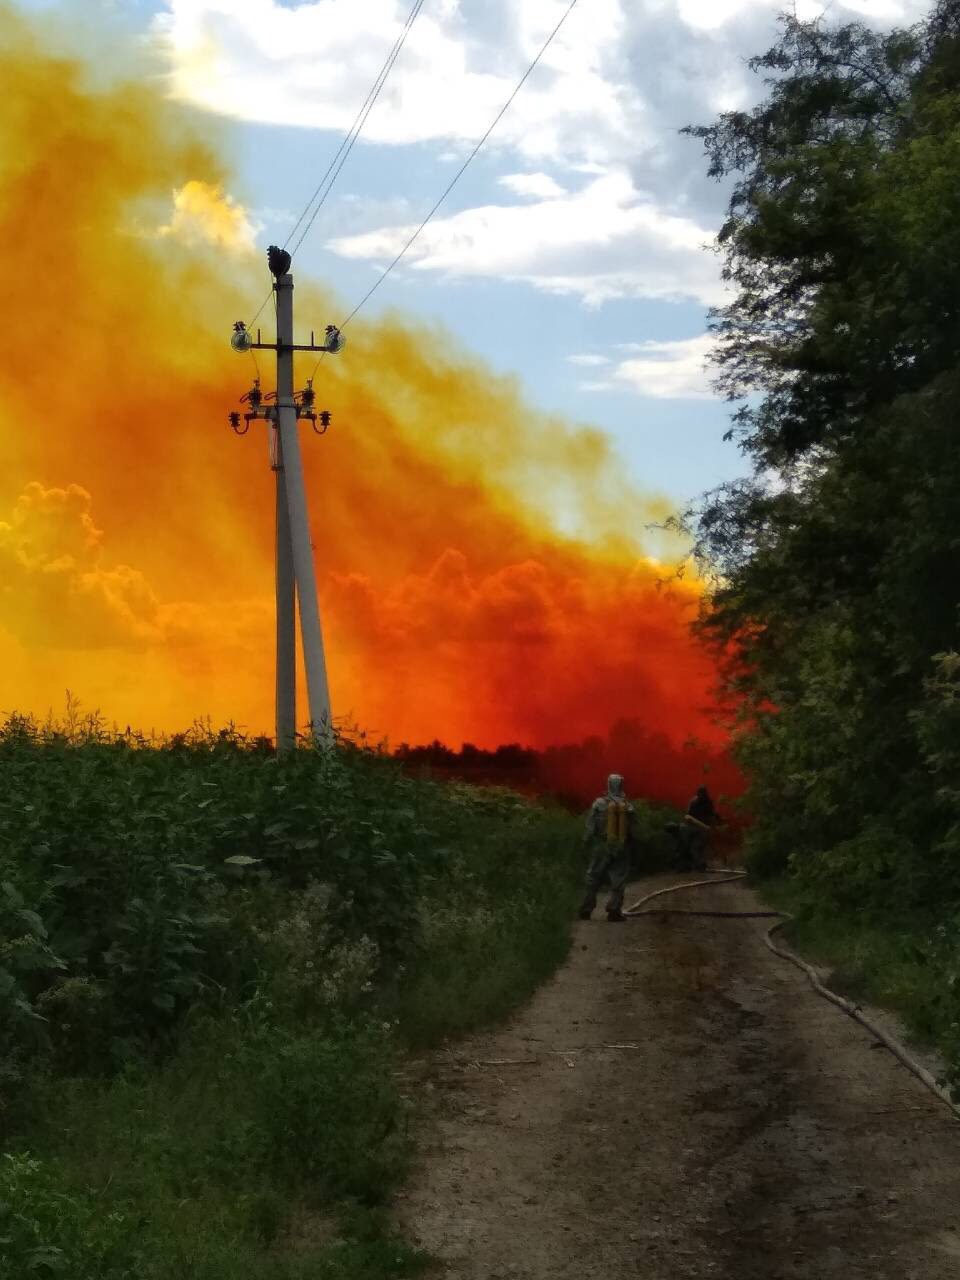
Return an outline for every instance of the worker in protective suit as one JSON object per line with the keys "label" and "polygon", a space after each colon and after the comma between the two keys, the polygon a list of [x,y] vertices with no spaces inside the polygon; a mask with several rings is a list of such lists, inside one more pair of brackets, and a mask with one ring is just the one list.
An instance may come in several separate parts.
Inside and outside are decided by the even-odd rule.
{"label": "worker in protective suit", "polygon": [[584,844],[593,851],[586,877],[586,893],[580,907],[580,919],[589,919],[596,905],[598,892],[605,879],[609,881],[611,891],[606,908],[608,922],[622,922],[625,918],[621,908],[629,875],[631,847],[635,838],[636,810],[625,796],[622,775],[612,773],[608,778],[606,794],[595,799],[587,817]]}

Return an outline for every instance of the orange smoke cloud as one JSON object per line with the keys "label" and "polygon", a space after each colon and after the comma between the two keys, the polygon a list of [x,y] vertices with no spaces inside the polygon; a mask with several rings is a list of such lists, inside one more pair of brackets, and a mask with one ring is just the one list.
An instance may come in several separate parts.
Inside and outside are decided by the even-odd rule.
{"label": "orange smoke cloud", "polygon": [[[151,76],[93,83],[83,61],[49,53],[21,18],[0,7],[9,38],[0,58],[6,110],[0,116],[0,286],[5,323],[0,385],[0,707],[43,712],[69,687],[118,722],[174,731],[202,714],[264,732],[272,726],[272,480],[263,437],[233,438],[224,419],[254,375],[253,362],[229,352],[230,325],[263,297],[267,275],[207,124],[162,98]],[[658,586],[671,547],[641,532],[667,508],[631,487],[603,435],[534,410],[513,380],[493,375],[439,331],[393,319],[351,325],[348,351],[319,370],[318,397],[335,415],[330,435],[303,440],[335,714],[390,740],[522,741],[538,747],[581,739],[632,719],[680,744],[691,735],[721,741],[706,712],[715,670],[686,632],[699,595],[695,582]],[[332,298],[300,281],[296,306],[304,330],[343,314]]]}

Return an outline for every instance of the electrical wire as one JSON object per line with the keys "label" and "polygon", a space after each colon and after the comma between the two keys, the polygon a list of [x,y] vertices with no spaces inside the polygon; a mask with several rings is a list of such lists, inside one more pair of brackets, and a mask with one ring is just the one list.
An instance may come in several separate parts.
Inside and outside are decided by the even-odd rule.
{"label": "electrical wire", "polygon": [[579,0],[571,0],[570,4],[502,108],[422,222],[400,251],[339,327],[343,330],[383,283],[413,245],[449,195],[516,98],[526,81],[535,69],[575,7]]}
{"label": "electrical wire", "polygon": [[[307,209],[316,200],[329,175],[329,181],[314,210],[291,251],[291,258],[295,255],[311,228],[357,140],[362,129],[373,108],[400,53],[411,29],[426,0],[416,0],[402,30],[362,108],[327,172],[308,204]],[[296,232],[296,225],[284,244],[285,249]]]}
{"label": "electrical wire", "polygon": [[[296,253],[317,217],[348,158],[398,58],[412,27],[426,0],[416,0],[402,28],[364,101],[320,181],[288,235],[283,246],[285,250],[309,214],[309,219],[291,252],[291,258]],[[265,298],[247,326],[248,330],[256,322],[272,296],[272,291]],[[319,203],[310,215],[310,211],[319,196]]]}

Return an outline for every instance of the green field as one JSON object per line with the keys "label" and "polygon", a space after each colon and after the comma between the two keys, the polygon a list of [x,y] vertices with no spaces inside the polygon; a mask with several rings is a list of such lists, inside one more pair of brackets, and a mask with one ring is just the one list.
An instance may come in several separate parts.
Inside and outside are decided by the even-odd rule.
{"label": "green field", "polygon": [[0,1276],[61,1275],[80,1280],[415,1275],[423,1260],[390,1234],[385,1209],[407,1166],[416,1135],[415,1099],[402,1098],[395,1075],[402,1055],[500,1015],[532,991],[565,957],[582,866],[580,819],[513,794],[413,778],[382,754],[345,742],[328,751],[305,746],[282,759],[231,732],[202,732],[157,744],[74,718],[66,728],[13,718],[0,731],[0,1094],[3,1128],[0,1162]]}

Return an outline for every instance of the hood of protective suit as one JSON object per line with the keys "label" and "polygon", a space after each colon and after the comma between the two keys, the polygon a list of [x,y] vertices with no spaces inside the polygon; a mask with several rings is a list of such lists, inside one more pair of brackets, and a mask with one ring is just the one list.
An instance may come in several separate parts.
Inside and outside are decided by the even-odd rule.
{"label": "hood of protective suit", "polygon": [[615,773],[608,775],[607,786],[607,793],[610,798],[619,799],[625,798],[624,793],[623,776]]}

